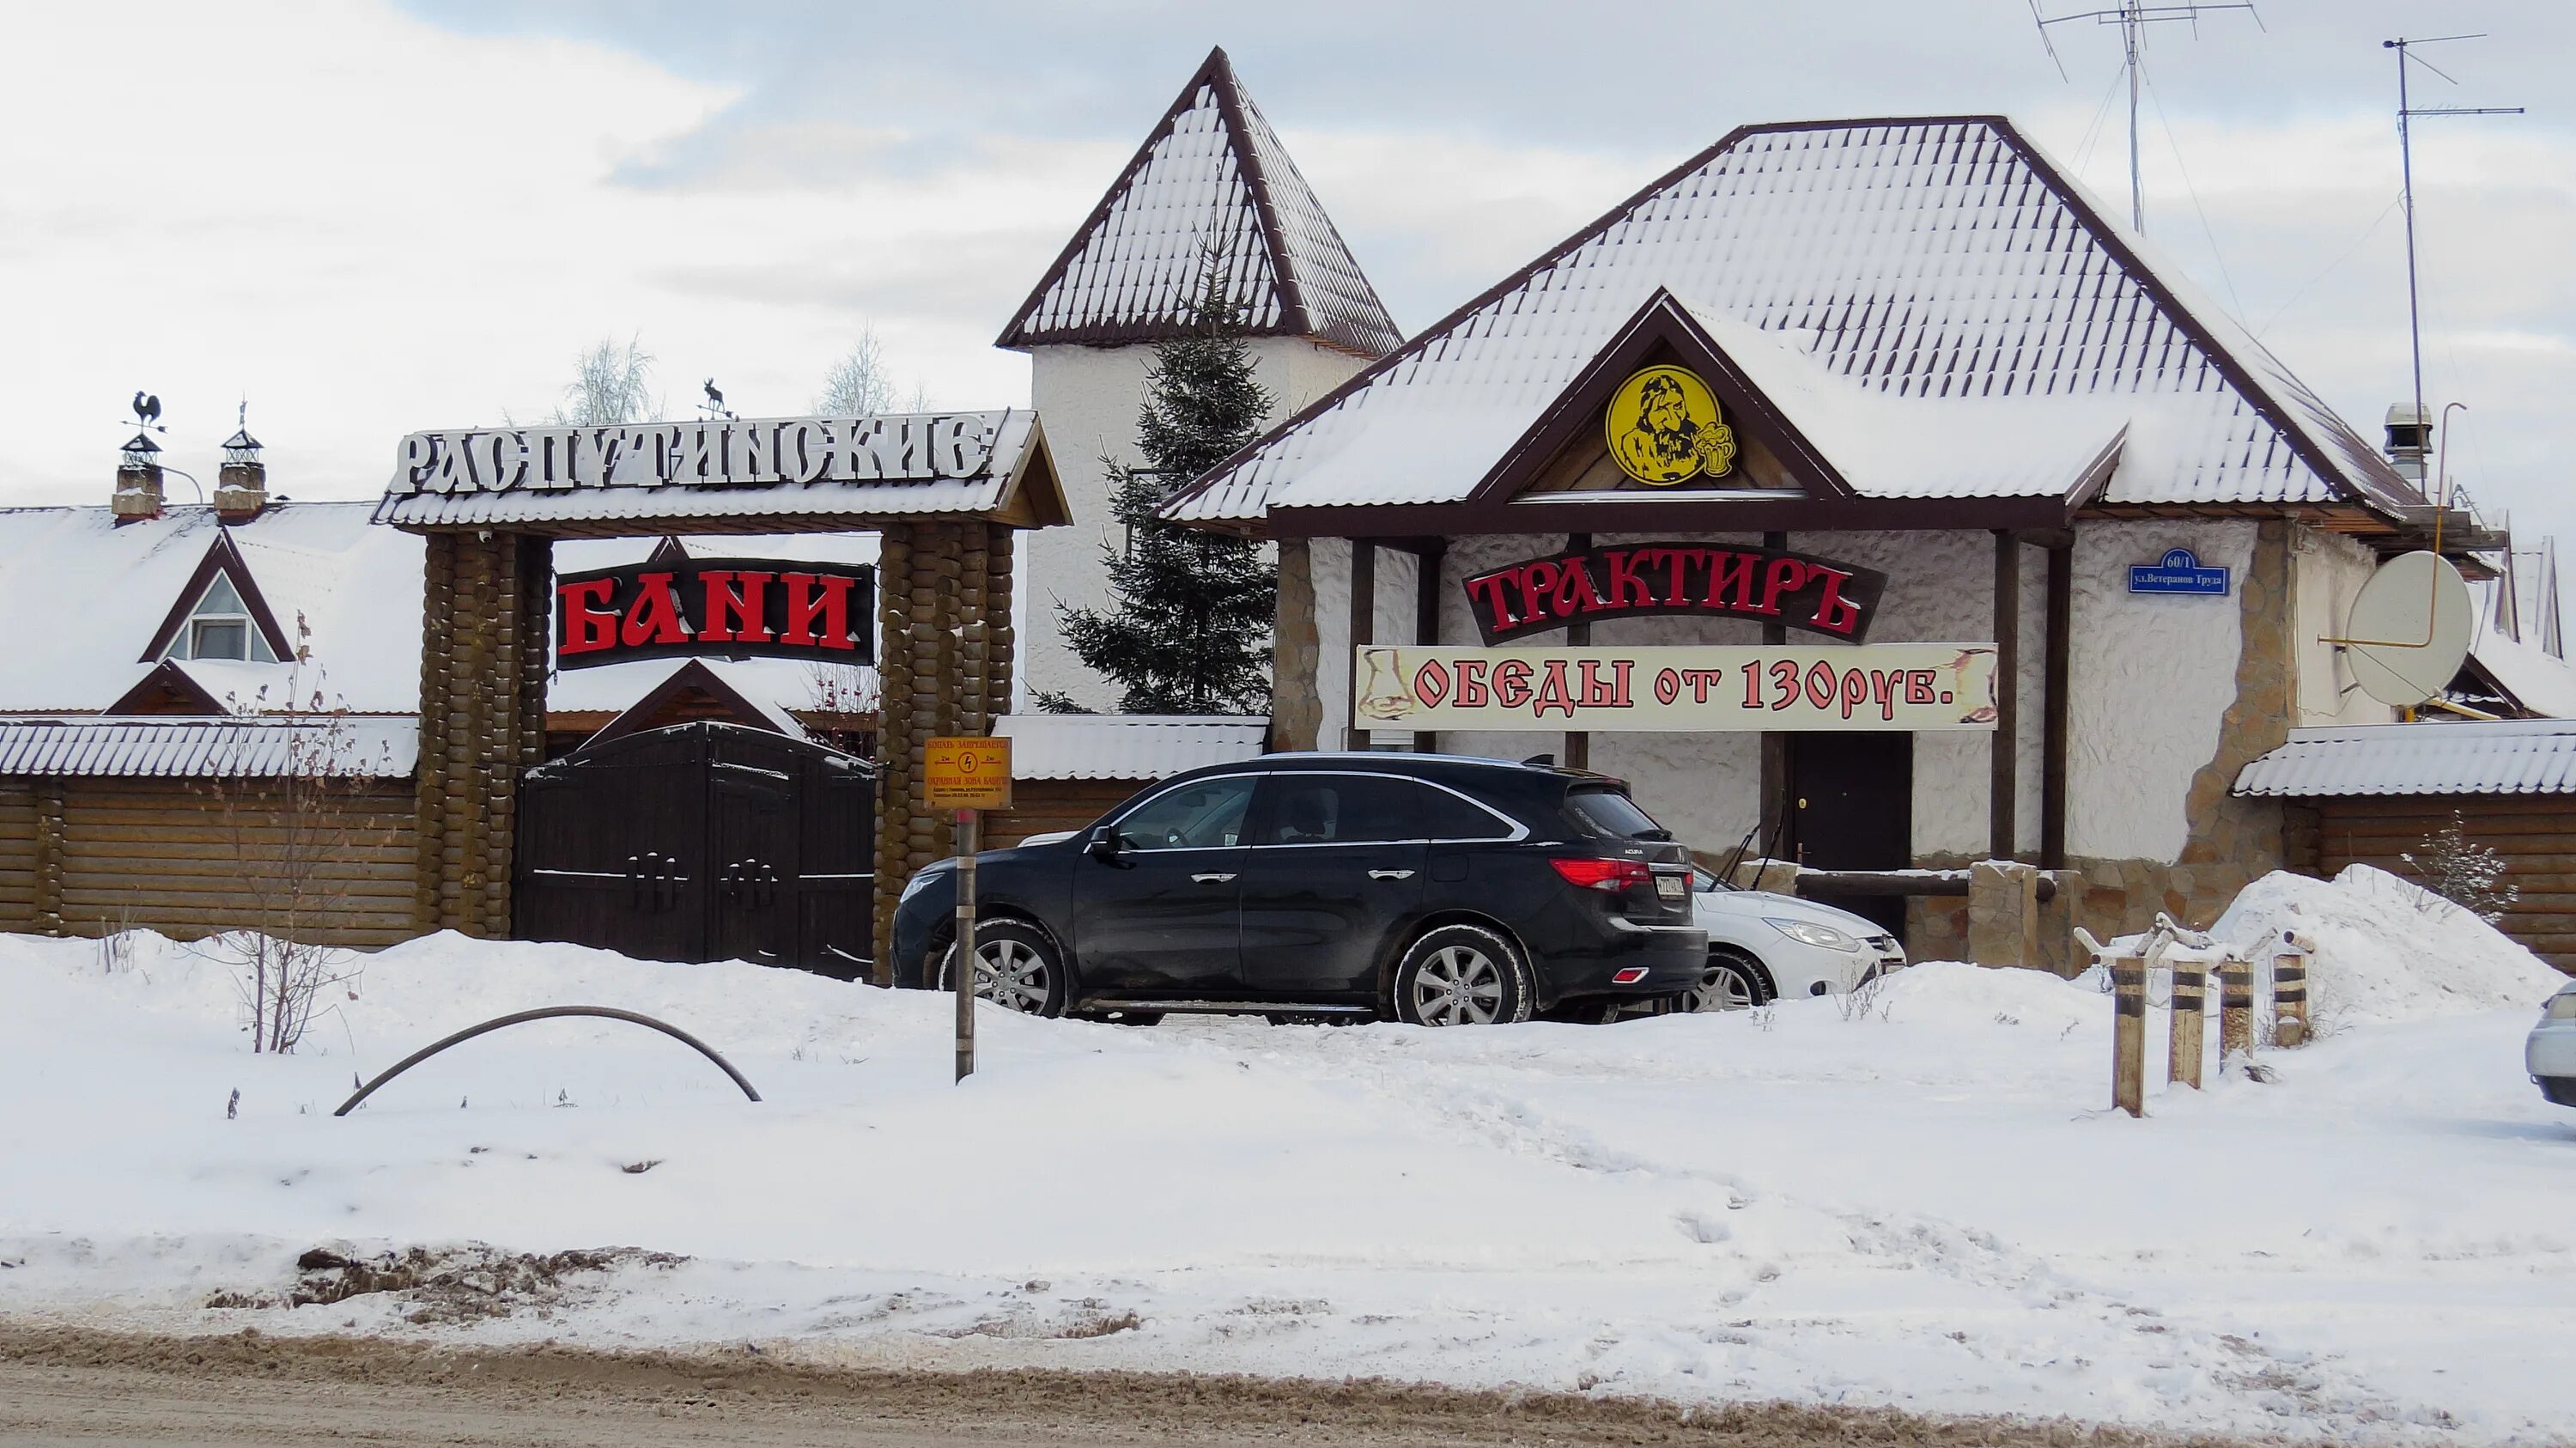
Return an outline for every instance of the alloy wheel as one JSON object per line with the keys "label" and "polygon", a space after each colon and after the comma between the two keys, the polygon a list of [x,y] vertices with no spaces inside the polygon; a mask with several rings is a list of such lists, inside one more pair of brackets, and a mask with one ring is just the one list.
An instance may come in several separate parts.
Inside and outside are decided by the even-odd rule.
{"label": "alloy wheel", "polygon": [[978,940],[976,952],[975,995],[1014,1011],[1035,1015],[1044,1013],[1051,985],[1051,965],[1032,945],[1018,939]]}
{"label": "alloy wheel", "polygon": [[1704,967],[1699,984],[1686,993],[1687,1009],[1692,1012],[1745,1010],[1758,1003],[1756,986],[1742,966],[1730,961],[1713,958]]}
{"label": "alloy wheel", "polygon": [[1493,1024],[1501,1016],[1505,995],[1504,968],[1494,957],[1469,945],[1450,945],[1435,951],[1416,968],[1411,984],[1412,1015],[1424,1025]]}

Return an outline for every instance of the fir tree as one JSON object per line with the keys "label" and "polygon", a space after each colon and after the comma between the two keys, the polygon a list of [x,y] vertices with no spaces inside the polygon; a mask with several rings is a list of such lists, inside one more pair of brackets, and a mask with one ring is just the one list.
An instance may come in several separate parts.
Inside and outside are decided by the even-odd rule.
{"label": "fir tree", "polygon": [[[1201,475],[1258,435],[1273,403],[1272,394],[1258,383],[1243,333],[1244,305],[1232,298],[1231,277],[1210,251],[1188,334],[1158,344],[1139,421],[1137,468],[1108,461],[1114,513],[1127,528],[1128,546],[1103,549],[1114,604],[1104,611],[1061,607],[1067,642],[1085,665],[1122,686],[1119,709],[1129,713],[1260,714],[1269,708],[1270,633],[1275,619],[1277,568],[1257,542],[1161,522],[1156,512],[1174,490]],[[1040,694],[1039,706],[1053,713],[1075,710],[1063,695]]]}

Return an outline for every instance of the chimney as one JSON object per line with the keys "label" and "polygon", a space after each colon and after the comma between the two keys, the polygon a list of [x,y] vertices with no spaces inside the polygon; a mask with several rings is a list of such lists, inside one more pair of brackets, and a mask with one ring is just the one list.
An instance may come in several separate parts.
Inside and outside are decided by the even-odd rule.
{"label": "chimney", "polygon": [[228,523],[244,522],[257,517],[268,502],[264,465],[260,459],[261,444],[247,432],[245,425],[223,443],[222,462],[213,504],[221,521]]}
{"label": "chimney", "polygon": [[160,450],[147,434],[139,432],[121,449],[115,492],[111,501],[117,526],[157,518],[163,510],[163,478],[157,455]]}
{"label": "chimney", "polygon": [[2426,481],[2426,461],[2430,448],[2430,426],[2422,410],[2409,403],[2398,403],[2388,409],[2385,422],[2386,441],[2384,451],[2397,471],[2420,486]]}

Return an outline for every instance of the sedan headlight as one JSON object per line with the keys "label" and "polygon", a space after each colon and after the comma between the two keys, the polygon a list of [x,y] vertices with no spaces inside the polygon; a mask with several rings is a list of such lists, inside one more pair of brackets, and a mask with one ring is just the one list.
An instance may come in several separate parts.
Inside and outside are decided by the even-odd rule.
{"label": "sedan headlight", "polygon": [[2545,1007],[2544,1014],[2546,1019],[2567,1020],[2576,1020],[2576,992],[2564,992],[2551,998]]}
{"label": "sedan headlight", "polygon": [[1834,927],[1815,922],[1791,919],[1767,918],[1765,922],[1793,940],[1816,947],[1856,953],[1863,948],[1863,943],[1851,935]]}
{"label": "sedan headlight", "polygon": [[899,904],[908,900],[927,887],[938,876],[954,869],[953,863],[944,867],[940,865],[928,866],[917,872],[905,885],[899,897]]}

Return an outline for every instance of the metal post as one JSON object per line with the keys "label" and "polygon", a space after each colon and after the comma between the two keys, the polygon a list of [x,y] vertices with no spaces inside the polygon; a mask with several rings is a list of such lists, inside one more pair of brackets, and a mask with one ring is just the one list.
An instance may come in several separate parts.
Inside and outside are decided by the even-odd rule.
{"label": "metal post", "polygon": [[2114,1106],[2136,1118],[2143,1115],[2143,1078],[2144,1022],[2146,1006],[2147,960],[2142,956],[2113,956],[2110,961],[2115,1001],[2113,1080]]}
{"label": "metal post", "polygon": [[2171,997],[2171,1030],[2169,1046],[2168,1081],[2199,1090],[2203,1084],[2203,1062],[2205,1042],[2205,996],[2209,968],[2203,963],[2177,961],[2172,968]]}
{"label": "metal post", "polygon": [[956,1013],[955,1079],[961,1082],[974,1071],[974,1002],[976,977],[975,927],[977,811],[961,808],[955,812],[957,853],[956,964],[952,974]]}
{"label": "metal post", "polygon": [[2222,1001],[2220,1042],[2222,1061],[2251,1055],[2254,1045],[2251,963],[2232,954],[2220,967]]}

